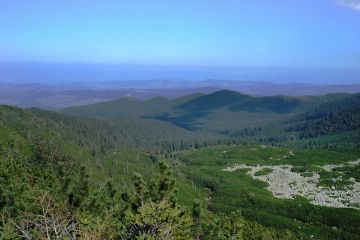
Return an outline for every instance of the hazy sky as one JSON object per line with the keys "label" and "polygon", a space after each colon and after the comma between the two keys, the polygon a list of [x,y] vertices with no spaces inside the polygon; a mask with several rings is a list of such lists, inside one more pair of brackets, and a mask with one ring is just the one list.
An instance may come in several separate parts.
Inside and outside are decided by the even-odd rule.
{"label": "hazy sky", "polygon": [[340,68],[360,68],[360,0],[199,0],[64,0],[58,1],[42,0],[0,0],[0,61],[33,62],[71,62],[158,65],[221,66],[283,67]]}

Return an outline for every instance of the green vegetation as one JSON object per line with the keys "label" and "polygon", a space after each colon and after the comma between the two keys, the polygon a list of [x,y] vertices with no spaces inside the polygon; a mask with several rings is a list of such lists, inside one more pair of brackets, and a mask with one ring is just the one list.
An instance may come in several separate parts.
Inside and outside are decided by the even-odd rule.
{"label": "green vegetation", "polygon": [[[360,181],[360,164],[349,164],[360,158],[359,95],[329,95],[321,97],[253,97],[229,91],[222,91],[207,95],[195,95],[172,100],[158,98],[142,101],[127,98],[105,103],[66,109],[61,114],[37,109],[22,109],[0,105],[0,239],[345,239],[360,239],[360,210],[353,208],[333,208],[311,204],[307,198],[299,196],[294,199],[283,199],[275,197],[267,190],[268,184],[254,178],[248,174],[251,166],[267,166],[254,173],[257,178],[273,172],[272,166],[289,165],[292,172],[305,177],[319,176],[319,185],[328,188],[345,189]],[[246,168],[231,172],[222,170],[243,163]],[[330,171],[323,168],[327,164],[335,165]]]}
{"label": "green vegetation", "polygon": [[0,226],[0,236],[5,239],[155,239],[226,239],[230,238],[239,239],[257,239],[261,237],[270,237],[274,239],[283,239],[283,235],[291,239],[295,239],[294,235],[286,231],[279,231],[247,221],[238,213],[229,216],[221,214],[214,214],[202,208],[198,203],[187,207],[178,205],[176,184],[170,170],[164,163],[160,162],[158,173],[150,180],[145,180],[138,174],[126,183],[131,183],[123,189],[114,185],[121,185],[110,178],[105,182],[92,181],[86,169],[68,156],[62,154],[60,150],[53,143],[41,138],[31,141],[20,135],[13,128],[2,128],[0,172],[0,208],[2,220]]}
{"label": "green vegetation", "polygon": [[[84,116],[96,118],[106,118],[133,117],[151,119],[155,119],[172,124],[185,129],[208,135],[225,137],[228,143],[241,143],[246,142],[305,147],[327,147],[336,144],[347,145],[352,143],[359,144],[358,137],[353,138],[342,141],[337,141],[338,134],[348,136],[352,134],[358,136],[360,131],[359,94],[330,94],[325,96],[313,97],[309,96],[301,97],[276,96],[272,97],[254,97],[227,90],[223,90],[207,95],[192,95],[172,100],[161,98],[155,98],[142,101],[126,98],[110,102],[64,109],[63,113],[76,116]],[[323,137],[319,141],[317,137]]]}
{"label": "green vegetation", "polygon": [[[290,151],[285,148],[264,148],[253,145],[239,147],[222,147],[207,149],[203,149],[186,153],[182,157],[181,171],[185,173],[186,178],[198,188],[209,188],[208,195],[204,195],[203,199],[211,199],[209,206],[210,210],[217,213],[228,213],[240,210],[246,219],[258,222],[266,226],[276,227],[280,229],[287,229],[305,238],[313,235],[315,239],[356,239],[360,237],[357,225],[359,221],[360,214],[359,210],[329,208],[311,205],[301,197],[294,200],[284,200],[273,197],[265,188],[266,184],[250,177],[245,171],[227,172],[221,171],[226,167],[238,163],[250,165],[270,165],[295,164],[294,170],[302,172],[317,169],[319,164],[330,163],[334,164],[353,160],[360,155],[360,150],[346,153],[341,151],[317,150],[296,150],[292,156],[284,158]],[[259,175],[270,173],[271,169],[265,169]],[[211,185],[217,185],[215,192]],[[226,151],[226,157],[223,156]]]}
{"label": "green vegetation", "polygon": [[273,170],[270,168],[265,168],[255,173],[255,176],[260,176],[267,175],[271,173],[272,173]]}

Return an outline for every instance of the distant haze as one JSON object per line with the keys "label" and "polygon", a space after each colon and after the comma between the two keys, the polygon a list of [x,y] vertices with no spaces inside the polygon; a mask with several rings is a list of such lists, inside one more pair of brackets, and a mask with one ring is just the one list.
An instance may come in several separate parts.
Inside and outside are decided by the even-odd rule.
{"label": "distant haze", "polygon": [[55,84],[76,84],[96,82],[96,83],[103,82],[105,89],[107,84],[111,88],[110,82],[129,81],[139,80],[144,81],[149,81],[149,85],[153,85],[157,88],[166,86],[157,86],[156,82],[168,81],[179,82],[189,81],[218,80],[251,81],[256,81],[276,83],[296,83],[319,84],[353,84],[360,83],[360,69],[334,68],[304,68],[258,67],[216,67],[194,66],[163,66],[159,65],[149,66],[136,65],[94,64],[64,63],[0,63],[0,82],[15,83],[32,83]]}

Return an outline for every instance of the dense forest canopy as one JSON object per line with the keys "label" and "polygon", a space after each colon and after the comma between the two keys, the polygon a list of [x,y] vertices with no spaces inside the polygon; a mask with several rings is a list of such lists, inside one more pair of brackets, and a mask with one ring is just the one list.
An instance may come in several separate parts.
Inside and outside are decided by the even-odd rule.
{"label": "dense forest canopy", "polygon": [[[356,204],[348,208],[337,208],[315,205],[304,197],[299,196],[291,200],[278,198],[269,193],[267,183],[251,178],[248,174],[252,166],[266,166],[253,177],[268,176],[278,166],[292,166],[292,172],[308,178],[319,173],[319,184],[325,188],[347,189],[348,184],[360,182],[359,165],[345,164],[360,158],[360,94],[335,94],[318,97],[254,97],[226,90],[206,95],[197,94],[175,99],[156,98],[142,101],[128,98],[97,104],[66,109],[60,112],[52,112],[34,108],[24,109],[0,105],[0,239],[360,239],[359,227],[360,213]],[[247,169],[230,172],[221,170],[240,163],[246,164]],[[339,171],[328,172],[318,166],[331,163]]]}

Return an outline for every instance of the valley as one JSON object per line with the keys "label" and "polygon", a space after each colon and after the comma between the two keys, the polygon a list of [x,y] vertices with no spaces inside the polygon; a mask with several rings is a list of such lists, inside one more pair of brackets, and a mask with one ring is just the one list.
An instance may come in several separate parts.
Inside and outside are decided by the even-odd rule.
{"label": "valley", "polygon": [[[143,100],[128,97],[107,102],[68,108],[58,113],[35,108],[23,109],[7,106],[0,106],[0,138],[1,148],[0,195],[2,212],[12,217],[1,224],[0,232],[13,227],[12,222],[30,221],[21,214],[38,208],[36,195],[51,196],[58,204],[63,203],[74,221],[78,222],[81,231],[92,235],[94,230],[100,234],[99,239],[111,239],[115,236],[130,236],[125,232],[116,232],[118,227],[135,226],[134,217],[147,217],[144,207],[149,204],[169,210],[183,209],[185,218],[191,219],[189,234],[202,239],[217,239],[219,235],[226,239],[235,234],[224,225],[229,221],[239,223],[232,231],[246,239],[360,239],[360,233],[357,226],[360,219],[359,205],[360,183],[359,166],[360,153],[359,94],[332,94],[323,96],[301,97],[280,96],[272,97],[255,97],[227,90],[223,90],[208,94],[193,94],[173,99],[159,97]],[[107,228],[101,231],[98,221],[105,219]],[[175,204],[176,208],[163,206],[164,202]],[[160,191],[157,183],[167,186],[165,190]],[[173,221],[189,221],[178,217]],[[15,171],[18,175],[8,174]],[[146,197],[146,203],[140,203]]]}

